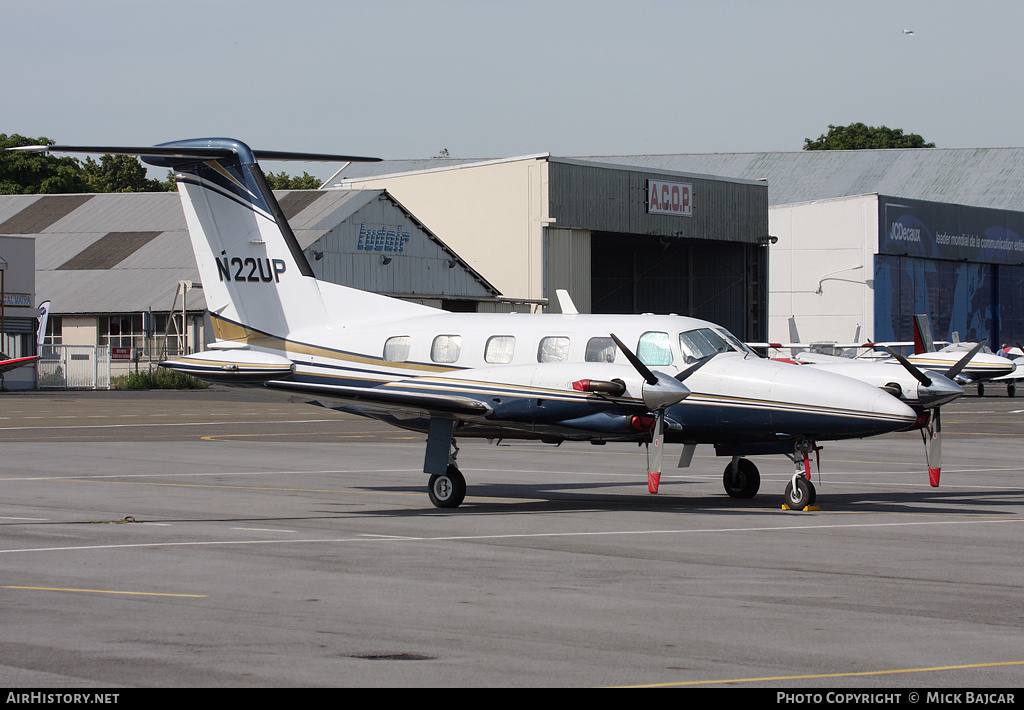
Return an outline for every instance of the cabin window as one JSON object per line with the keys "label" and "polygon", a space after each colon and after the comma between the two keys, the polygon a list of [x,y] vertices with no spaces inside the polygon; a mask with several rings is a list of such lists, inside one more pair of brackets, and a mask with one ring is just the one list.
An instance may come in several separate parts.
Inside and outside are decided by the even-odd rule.
{"label": "cabin window", "polygon": [[485,345],[484,360],[490,364],[507,364],[511,362],[514,356],[515,342],[515,337],[506,335],[504,336],[493,336],[488,339]]}
{"label": "cabin window", "polygon": [[639,341],[637,349],[637,356],[646,366],[666,366],[673,364],[673,357],[670,346],[670,341],[668,333],[660,332],[647,332],[642,335]]}
{"label": "cabin window", "polygon": [[410,336],[396,336],[388,338],[384,345],[383,356],[384,360],[390,362],[407,362],[410,350],[411,340]]}
{"label": "cabin window", "polygon": [[703,328],[681,333],[679,337],[680,348],[684,357],[685,363],[689,364],[718,353],[728,351],[732,349],[726,340],[720,334],[709,328]]}
{"label": "cabin window", "polygon": [[462,335],[439,335],[433,339],[431,350],[431,360],[436,363],[453,363],[457,361],[460,355],[462,340]]}
{"label": "cabin window", "polygon": [[541,339],[537,355],[538,362],[564,362],[568,360],[570,343],[570,338],[562,336],[549,336]]}
{"label": "cabin window", "polygon": [[586,347],[585,358],[585,362],[614,362],[616,354],[616,347],[614,341],[609,337],[594,337],[589,340]]}

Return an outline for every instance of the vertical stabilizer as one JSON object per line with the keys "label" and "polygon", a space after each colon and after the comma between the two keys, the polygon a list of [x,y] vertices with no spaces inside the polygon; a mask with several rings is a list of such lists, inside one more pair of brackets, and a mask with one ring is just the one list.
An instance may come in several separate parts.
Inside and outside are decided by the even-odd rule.
{"label": "vertical stabilizer", "polygon": [[914,354],[919,354],[935,351],[934,341],[929,318],[927,314],[915,314],[913,317],[914,333]]}
{"label": "vertical stabilizer", "polygon": [[197,143],[211,147],[231,149],[229,157],[212,160],[173,159],[180,195],[208,306],[219,338],[235,339],[244,331],[231,325],[281,336],[326,323],[327,314],[318,284],[253,154],[244,144],[223,138],[172,144],[182,148],[195,148]]}
{"label": "vertical stabilizer", "polygon": [[24,146],[16,149],[34,152],[70,152],[140,156],[147,164],[174,169],[205,296],[218,340],[248,340],[266,335],[283,339],[313,329],[328,329],[344,323],[432,312],[436,309],[334,284],[317,281],[256,159],[346,162],[379,160],[365,157],[253,150],[240,141],[224,138],[188,140],[147,147],[105,146]]}

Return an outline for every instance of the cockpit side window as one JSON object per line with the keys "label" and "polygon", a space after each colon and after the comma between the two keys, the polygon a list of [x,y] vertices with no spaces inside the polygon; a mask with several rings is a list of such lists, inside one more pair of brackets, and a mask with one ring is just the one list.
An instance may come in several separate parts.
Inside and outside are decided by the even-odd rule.
{"label": "cockpit side window", "polygon": [[673,364],[673,357],[670,346],[669,334],[664,332],[651,332],[643,333],[637,347],[637,357],[647,366],[666,366]]}
{"label": "cockpit side window", "polygon": [[721,335],[708,327],[680,333],[679,338],[680,348],[684,356],[685,363],[690,364],[706,357],[733,349]]}

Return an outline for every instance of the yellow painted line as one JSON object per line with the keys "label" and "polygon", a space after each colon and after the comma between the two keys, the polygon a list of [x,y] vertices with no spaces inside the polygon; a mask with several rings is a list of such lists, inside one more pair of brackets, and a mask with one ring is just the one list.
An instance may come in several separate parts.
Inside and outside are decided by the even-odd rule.
{"label": "yellow painted line", "polygon": [[716,685],[736,683],[748,683],[838,678],[921,673],[942,671],[1000,667],[1024,665],[1024,661],[1011,661],[988,663],[942,666],[920,668],[822,674],[743,678],[716,680],[692,681],[629,686],[623,686],[634,688],[676,687],[703,685]]}
{"label": "yellow painted line", "polygon": [[73,592],[124,595],[156,596],[163,597],[194,598],[204,598],[208,595],[164,593],[111,590],[65,588],[23,586],[3,585],[2,588],[9,589],[41,591]]}

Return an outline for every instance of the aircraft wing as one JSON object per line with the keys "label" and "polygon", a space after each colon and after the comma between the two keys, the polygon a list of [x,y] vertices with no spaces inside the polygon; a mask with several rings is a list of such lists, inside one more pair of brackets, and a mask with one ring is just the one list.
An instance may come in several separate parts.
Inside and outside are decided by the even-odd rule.
{"label": "aircraft wing", "polygon": [[382,385],[377,387],[359,387],[313,383],[295,382],[284,380],[274,380],[266,383],[267,387],[290,391],[310,393],[361,404],[367,404],[387,410],[429,416],[433,414],[472,418],[485,416],[493,412],[492,408],[484,402],[468,397],[419,392],[412,392]]}
{"label": "aircraft wing", "polygon": [[30,364],[38,360],[41,357],[37,355],[18,358],[0,360],[0,375],[14,369]]}

